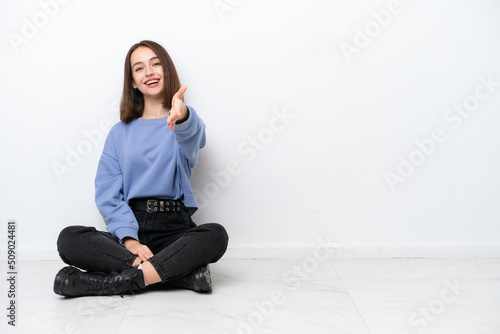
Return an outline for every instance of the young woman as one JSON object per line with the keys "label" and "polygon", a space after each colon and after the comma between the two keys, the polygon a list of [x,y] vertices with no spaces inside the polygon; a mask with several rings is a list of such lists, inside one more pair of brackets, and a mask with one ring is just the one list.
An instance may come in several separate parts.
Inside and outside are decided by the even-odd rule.
{"label": "young woman", "polygon": [[174,65],[165,48],[152,41],[142,41],[131,47],[126,57],[125,63],[123,95],[120,108],[121,122],[115,124],[108,135],[98,167],[95,181],[97,206],[107,226],[108,232],[98,231],[93,227],[77,226],[66,227],[60,234],[57,243],[59,253],[63,261],[70,265],[60,270],[55,277],[54,293],[64,296],[113,295],[144,289],[149,285],[156,284],[185,288],[201,292],[210,292],[212,288],[208,264],[218,261],[226,251],[228,238],[225,228],[218,224],[210,223],[196,226],[191,217],[198,207],[190,185],[192,169],[197,163],[199,149],[205,146],[205,125],[194,109],[183,104],[183,95],[188,87],[181,85]]}

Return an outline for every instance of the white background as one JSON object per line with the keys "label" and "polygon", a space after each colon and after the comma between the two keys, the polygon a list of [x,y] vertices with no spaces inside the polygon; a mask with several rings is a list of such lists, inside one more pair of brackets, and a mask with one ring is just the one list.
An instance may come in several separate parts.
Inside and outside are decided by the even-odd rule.
{"label": "white background", "polygon": [[[419,256],[425,248],[468,247],[472,254],[480,249],[498,250],[500,231],[500,128],[500,38],[499,1],[401,1],[390,14],[390,1],[114,1],[1,1],[0,6],[0,62],[2,78],[0,85],[0,182],[0,234],[5,238],[7,221],[14,218],[18,223],[18,241],[22,257],[54,258],[58,232],[67,225],[90,225],[106,229],[94,203],[94,178],[105,136],[99,124],[119,121],[118,104],[123,86],[123,61],[130,46],[145,38],[161,43],[172,56],[183,84],[187,85],[186,103],[194,107],[207,125],[207,145],[202,151],[192,181],[202,207],[194,218],[197,223],[219,221],[230,233],[230,248],[289,249],[314,246],[319,235],[339,249],[368,248],[373,256],[384,254],[385,248],[410,249],[411,256]],[[481,78],[498,83],[489,91],[483,86],[479,92],[488,94],[460,124],[443,117],[454,104],[473,103]],[[403,158],[419,162],[412,172],[391,187],[384,176],[387,172],[397,174]],[[428,140],[437,129],[446,140],[428,147],[428,156],[420,151],[415,141]],[[350,44],[358,52],[346,57],[341,47]],[[238,173],[227,174],[227,165],[238,161]],[[277,113],[291,115],[284,123],[277,118]],[[56,173],[54,166],[66,166],[65,173]],[[257,138],[259,151],[252,147],[252,137]],[[372,11],[385,20],[381,27]],[[367,38],[360,35],[365,29],[371,29]],[[91,133],[92,143],[84,133]]]}

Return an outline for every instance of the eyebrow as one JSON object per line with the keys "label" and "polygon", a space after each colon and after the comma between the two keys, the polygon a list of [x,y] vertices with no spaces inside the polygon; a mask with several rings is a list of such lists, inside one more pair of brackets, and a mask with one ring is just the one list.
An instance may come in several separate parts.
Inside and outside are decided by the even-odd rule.
{"label": "eyebrow", "polygon": [[[144,62],[140,61],[132,65],[132,69],[133,68],[137,65],[142,63]],[[160,59],[156,56],[149,59],[151,60],[148,61],[151,61],[155,59],[159,59],[158,60]]]}

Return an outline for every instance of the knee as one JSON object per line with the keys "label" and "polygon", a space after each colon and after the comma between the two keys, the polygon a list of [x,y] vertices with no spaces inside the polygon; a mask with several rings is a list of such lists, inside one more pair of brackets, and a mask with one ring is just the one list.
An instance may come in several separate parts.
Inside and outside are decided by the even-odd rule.
{"label": "knee", "polygon": [[216,223],[209,223],[207,227],[209,227],[211,231],[211,235],[212,237],[213,243],[219,245],[225,251],[227,248],[228,243],[229,239],[226,229],[221,225]]}
{"label": "knee", "polygon": [[74,248],[82,234],[86,233],[96,229],[92,227],[78,226],[68,226],[61,231],[58,237],[57,242],[57,248],[59,253],[64,253],[69,247]]}

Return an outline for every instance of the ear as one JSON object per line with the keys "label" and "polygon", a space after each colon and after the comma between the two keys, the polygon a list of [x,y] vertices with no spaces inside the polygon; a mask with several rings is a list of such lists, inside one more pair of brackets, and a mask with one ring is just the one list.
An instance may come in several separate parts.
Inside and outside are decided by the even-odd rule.
{"label": "ear", "polygon": [[134,89],[137,89],[138,87],[135,82],[136,81],[132,80],[132,85]]}

